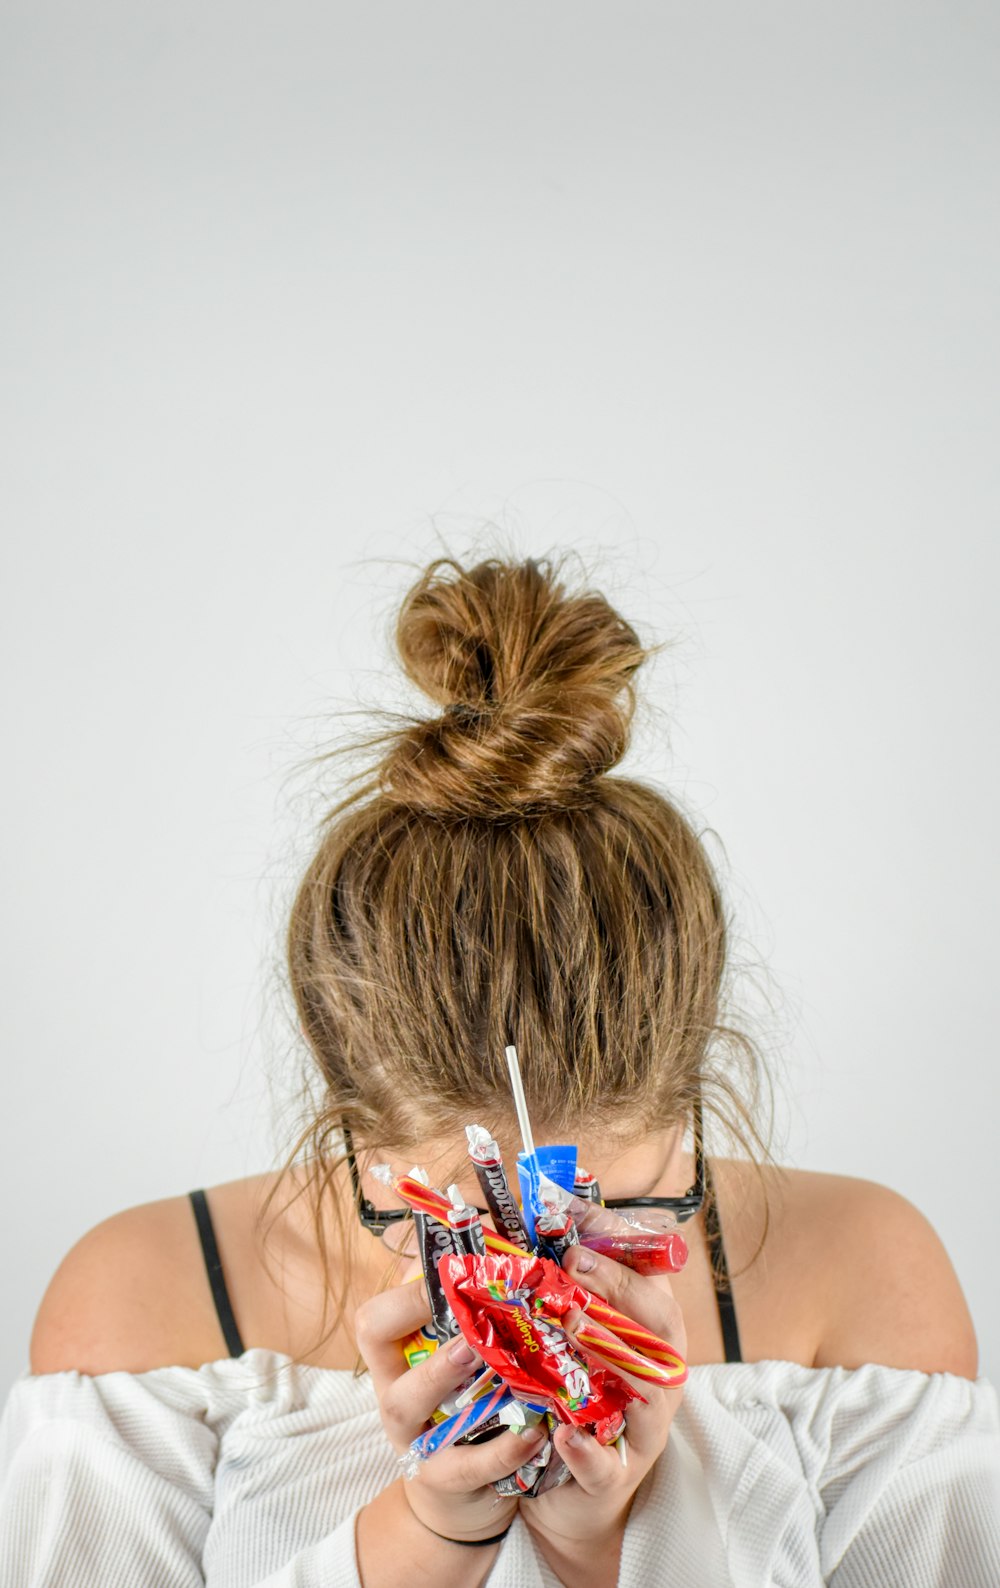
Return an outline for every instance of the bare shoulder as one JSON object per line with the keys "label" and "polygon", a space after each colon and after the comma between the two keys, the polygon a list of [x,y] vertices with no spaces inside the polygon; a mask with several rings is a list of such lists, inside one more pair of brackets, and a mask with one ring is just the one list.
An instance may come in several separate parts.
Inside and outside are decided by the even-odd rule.
{"label": "bare shoulder", "polygon": [[978,1375],[978,1343],[968,1305],[947,1249],[930,1220],[906,1197],[887,1186],[861,1178],[809,1172],[800,1178],[803,1217],[800,1238],[816,1245],[816,1280],[823,1307],[814,1365],[853,1368],[868,1363],[932,1373],[949,1373],[975,1380]]}
{"label": "bare shoulder", "polygon": [[760,1178],[752,1164],[737,1160],[713,1161],[746,1361],[778,1355],[812,1366],[856,1367],[868,1363],[975,1378],[978,1373],[978,1345],[968,1305],[946,1248],[929,1219],[905,1197],[886,1186],[858,1177],[765,1165]]}
{"label": "bare shoulder", "polygon": [[[35,1375],[72,1370],[91,1375],[120,1370],[135,1373],[172,1365],[196,1367],[227,1354],[211,1294],[190,1197],[184,1193],[117,1211],[85,1233],[62,1259],[47,1287],[35,1319],[30,1344],[30,1368]],[[212,1188],[208,1194],[213,1205],[246,1202],[269,1177],[257,1176]]]}

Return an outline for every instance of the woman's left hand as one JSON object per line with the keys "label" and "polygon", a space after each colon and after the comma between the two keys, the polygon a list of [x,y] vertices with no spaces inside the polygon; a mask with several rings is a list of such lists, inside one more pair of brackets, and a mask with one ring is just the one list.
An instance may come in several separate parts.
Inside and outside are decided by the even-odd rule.
{"label": "woman's left hand", "polygon": [[[574,1588],[614,1588],[625,1527],[636,1490],[664,1449],[685,1388],[666,1389],[633,1381],[647,1400],[631,1402],[625,1412],[627,1464],[623,1466],[616,1446],[601,1446],[593,1436],[564,1424],[554,1431],[553,1442],[571,1472],[571,1480],[535,1498],[522,1500],[519,1512],[536,1543],[562,1581],[574,1583]],[[569,1276],[663,1339],[686,1360],[687,1340],[682,1311],[667,1276],[642,1276],[619,1263],[578,1246],[568,1252],[563,1264]]]}

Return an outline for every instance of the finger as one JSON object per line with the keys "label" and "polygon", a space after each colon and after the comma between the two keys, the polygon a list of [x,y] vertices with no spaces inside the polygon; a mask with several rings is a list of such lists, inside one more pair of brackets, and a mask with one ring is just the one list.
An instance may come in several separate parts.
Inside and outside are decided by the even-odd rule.
{"label": "finger", "polygon": [[604,1446],[591,1434],[580,1428],[563,1425],[555,1431],[553,1438],[556,1449],[565,1462],[573,1478],[586,1493],[597,1495],[607,1491],[609,1485],[621,1479],[622,1465],[618,1450],[612,1446]]}
{"label": "finger", "polygon": [[424,1285],[404,1283],[369,1298],[357,1308],[354,1319],[354,1331],[358,1348],[369,1369],[377,1394],[408,1369],[401,1348],[401,1342],[430,1320],[430,1307]]}
{"label": "finger", "polygon": [[388,1383],[380,1397],[380,1409],[384,1426],[391,1442],[400,1450],[405,1449],[424,1430],[434,1411],[482,1368],[484,1360],[460,1336]]}
{"label": "finger", "polygon": [[647,1402],[637,1400],[630,1403],[624,1411],[627,1443],[640,1460],[653,1460],[662,1452],[676,1408],[675,1398],[679,1391],[652,1392]]}
{"label": "finger", "polygon": [[510,1475],[534,1458],[547,1442],[548,1430],[542,1423],[517,1434],[509,1430],[481,1444],[453,1445],[432,1455],[425,1464],[426,1480],[438,1488],[453,1493],[468,1493]]}
{"label": "finger", "polygon": [[[564,1269],[585,1288],[602,1297],[613,1307],[669,1344],[684,1357],[687,1345],[682,1309],[674,1296],[669,1279],[665,1275],[644,1276],[627,1267],[582,1246],[569,1248],[563,1260]],[[641,1351],[642,1345],[631,1339],[631,1344]]]}

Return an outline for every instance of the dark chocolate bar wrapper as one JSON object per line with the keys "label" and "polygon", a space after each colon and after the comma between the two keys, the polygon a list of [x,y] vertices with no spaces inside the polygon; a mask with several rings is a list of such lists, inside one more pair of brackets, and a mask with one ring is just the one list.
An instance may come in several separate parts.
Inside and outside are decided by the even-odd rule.
{"label": "dark chocolate bar wrapper", "polygon": [[438,1269],[438,1261],[441,1256],[454,1254],[456,1250],[452,1232],[445,1224],[425,1213],[415,1210],[413,1217],[421,1263],[431,1311],[431,1327],[440,1345],[459,1334],[459,1326],[442,1287]]}
{"label": "dark chocolate bar wrapper", "polygon": [[452,1250],[459,1255],[482,1256],[486,1251],[484,1234],[480,1217],[474,1208],[466,1207],[460,1210],[456,1209],[453,1216],[449,1217],[449,1231]]}
{"label": "dark chocolate bar wrapper", "polygon": [[541,1214],[536,1219],[536,1233],[544,1254],[561,1265],[566,1252],[574,1246],[580,1244],[580,1237],[572,1216],[568,1214]]}
{"label": "dark chocolate bar wrapper", "polygon": [[532,1243],[510,1186],[496,1142],[486,1138],[486,1132],[479,1127],[466,1127],[470,1139],[469,1154],[496,1231],[525,1251],[532,1251]]}
{"label": "dark chocolate bar wrapper", "polygon": [[498,1412],[485,1421],[477,1428],[455,1440],[455,1445],[464,1444],[476,1444],[487,1441],[504,1432],[509,1428],[509,1424],[503,1421]]}
{"label": "dark chocolate bar wrapper", "polygon": [[603,1204],[603,1199],[599,1182],[596,1176],[585,1170],[578,1168],[574,1179],[573,1194],[582,1200],[588,1201],[598,1204]]}

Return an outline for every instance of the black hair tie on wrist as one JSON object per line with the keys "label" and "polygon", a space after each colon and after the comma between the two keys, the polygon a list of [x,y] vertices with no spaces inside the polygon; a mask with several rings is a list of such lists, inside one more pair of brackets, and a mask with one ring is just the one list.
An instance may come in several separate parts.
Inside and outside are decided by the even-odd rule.
{"label": "black hair tie on wrist", "polygon": [[491,1537],[478,1540],[461,1540],[442,1535],[421,1522],[423,1526],[435,1536],[445,1541],[465,1547],[480,1547],[494,1544],[499,1542],[507,1536],[513,1524],[512,1522],[501,1532]]}

